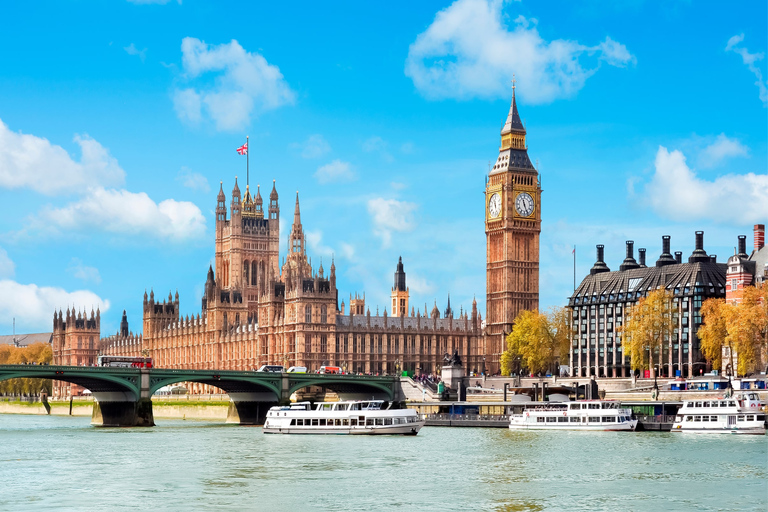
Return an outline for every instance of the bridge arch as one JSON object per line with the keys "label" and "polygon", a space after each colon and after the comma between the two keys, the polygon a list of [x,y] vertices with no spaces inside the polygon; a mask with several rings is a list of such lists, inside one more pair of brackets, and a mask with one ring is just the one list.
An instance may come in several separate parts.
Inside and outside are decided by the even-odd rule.
{"label": "bridge arch", "polygon": [[389,400],[395,399],[395,392],[391,385],[386,382],[380,382],[368,379],[362,380],[358,380],[350,376],[343,376],[323,375],[313,378],[309,375],[300,379],[292,380],[289,385],[289,396],[305,387],[316,386],[326,388],[340,395],[358,395],[362,396],[370,394],[378,398],[382,396]]}
{"label": "bridge arch", "polygon": [[140,399],[140,376],[138,371],[134,369],[82,367],[35,365],[1,365],[0,370],[0,381],[16,378],[51,379],[75,384],[88,389],[93,393],[126,393],[135,400]]}
{"label": "bridge arch", "polygon": [[197,370],[187,372],[183,370],[174,370],[154,369],[150,377],[149,390],[150,396],[163,387],[182,382],[191,382],[209,385],[221,389],[230,395],[233,399],[239,395],[246,395],[259,396],[266,401],[271,399],[277,402],[280,398],[280,385],[279,378],[273,382],[274,379],[260,378],[249,372],[218,372],[214,371],[204,372]]}

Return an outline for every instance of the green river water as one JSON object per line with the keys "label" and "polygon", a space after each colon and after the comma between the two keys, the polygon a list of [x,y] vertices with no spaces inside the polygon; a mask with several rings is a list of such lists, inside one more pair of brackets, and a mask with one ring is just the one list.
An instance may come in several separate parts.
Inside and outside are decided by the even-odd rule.
{"label": "green river water", "polygon": [[109,429],[90,427],[89,418],[0,414],[0,511],[48,510],[53,511],[96,511],[341,510],[370,511],[374,510],[623,511],[768,511],[768,436],[700,435],[693,434],[586,432],[513,432],[503,429],[425,427],[417,437],[385,437],[264,435],[260,428],[202,422],[159,420],[155,428]]}

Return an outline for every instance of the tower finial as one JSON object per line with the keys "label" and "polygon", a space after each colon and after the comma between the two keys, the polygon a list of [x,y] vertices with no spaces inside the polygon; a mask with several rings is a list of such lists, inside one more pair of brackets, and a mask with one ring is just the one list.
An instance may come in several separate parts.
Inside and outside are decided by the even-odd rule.
{"label": "tower finial", "polygon": [[513,74],[513,78],[511,81],[512,83],[513,97],[515,96],[516,80],[514,72]]}

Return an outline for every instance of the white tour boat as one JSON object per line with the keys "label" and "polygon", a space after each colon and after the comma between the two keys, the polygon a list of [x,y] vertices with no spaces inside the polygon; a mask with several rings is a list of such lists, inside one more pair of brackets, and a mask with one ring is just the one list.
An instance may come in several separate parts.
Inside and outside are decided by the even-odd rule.
{"label": "white tour boat", "polygon": [[289,406],[276,406],[269,409],[263,428],[263,433],[302,434],[342,434],[365,435],[379,434],[416,435],[425,423],[414,409],[390,409],[391,404],[384,408],[384,400],[369,400],[367,401],[346,401],[317,403],[313,410],[309,402],[294,403]]}
{"label": "white tour boat", "polygon": [[717,399],[685,400],[682,407],[678,411],[672,428],[672,432],[719,433],[752,434],[765,434],[765,425],[766,417],[757,393],[742,393],[739,397],[721,398]]}
{"label": "white tour boat", "polygon": [[537,403],[527,404],[521,413],[511,415],[509,428],[513,430],[574,430],[597,431],[634,431],[637,425],[637,420],[632,418],[632,410],[628,408],[621,408],[619,402],[594,400],[583,400],[585,401],[565,402]]}

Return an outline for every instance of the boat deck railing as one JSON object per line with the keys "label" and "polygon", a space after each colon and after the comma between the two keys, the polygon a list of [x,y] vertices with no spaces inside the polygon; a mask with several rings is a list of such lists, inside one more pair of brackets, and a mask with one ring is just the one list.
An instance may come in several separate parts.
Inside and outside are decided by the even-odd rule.
{"label": "boat deck railing", "polygon": [[431,413],[429,414],[422,414],[422,419],[429,420],[438,420],[457,421],[461,420],[476,421],[509,421],[509,415],[495,415],[473,414],[462,414],[440,413]]}
{"label": "boat deck railing", "polygon": [[643,424],[654,423],[674,423],[675,419],[675,415],[637,415],[637,419]]}

